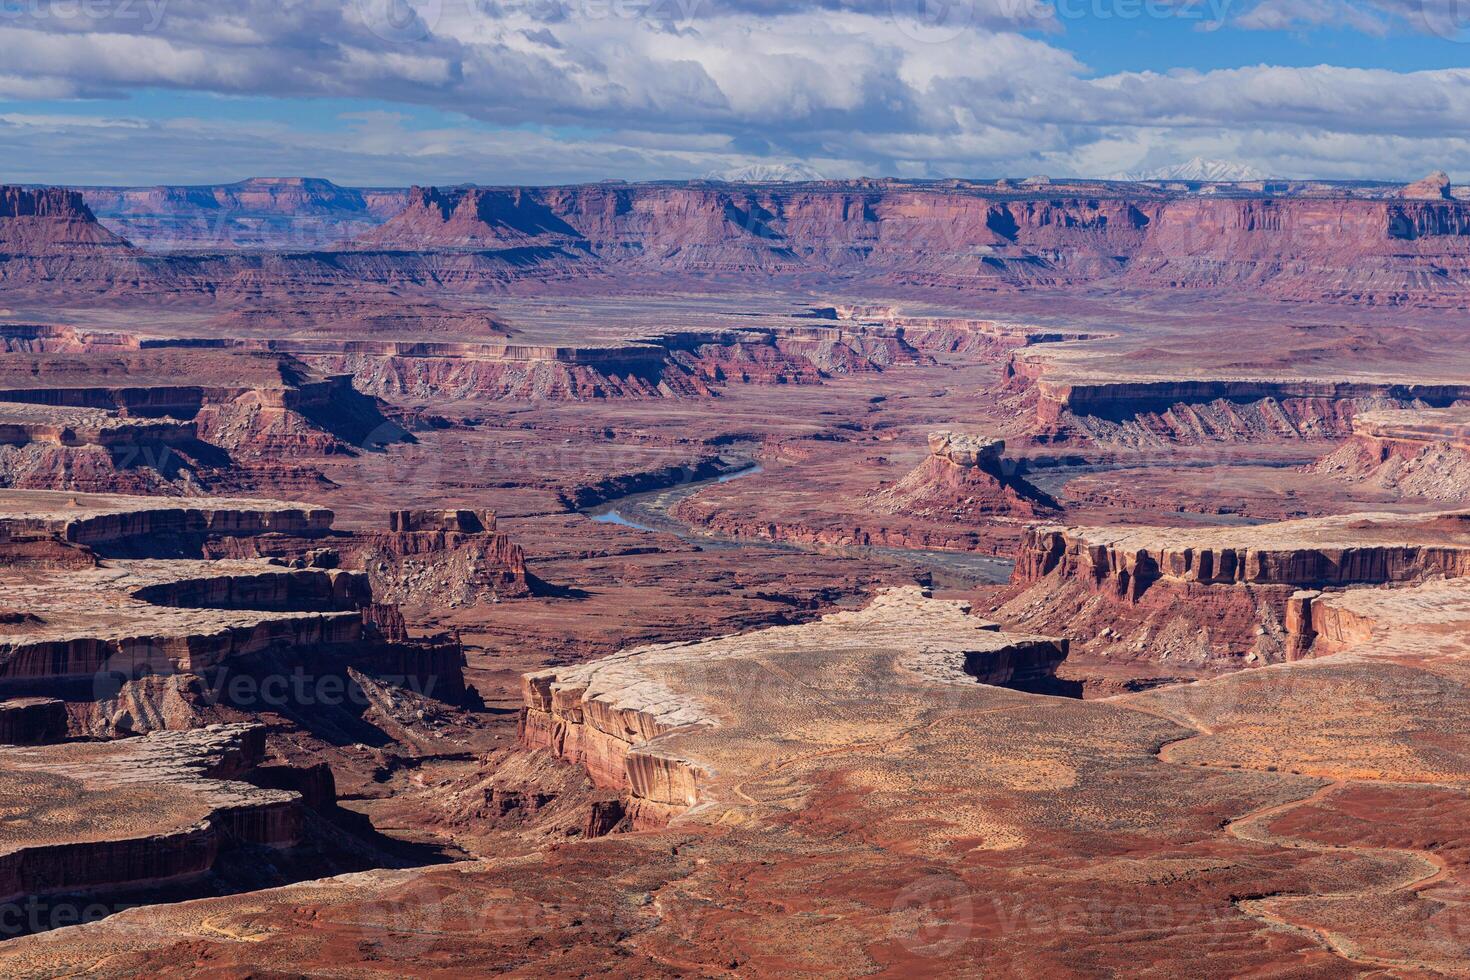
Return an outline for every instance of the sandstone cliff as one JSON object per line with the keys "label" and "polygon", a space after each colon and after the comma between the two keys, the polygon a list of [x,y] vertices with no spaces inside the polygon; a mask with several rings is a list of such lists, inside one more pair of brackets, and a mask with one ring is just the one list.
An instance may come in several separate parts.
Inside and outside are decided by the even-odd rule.
{"label": "sandstone cliff", "polygon": [[817,704],[791,690],[805,683],[780,665],[789,657],[795,670],[817,672],[841,663],[848,672],[871,669],[903,689],[913,684],[915,698],[939,701],[951,693],[946,688],[1033,682],[1050,676],[1067,655],[1066,641],[996,631],[995,625],[969,616],[967,604],[932,600],[918,588],[887,589],[862,610],[832,614],[812,624],[776,628],[699,642],[635,648],[579,667],[553,668],[524,675],[522,741],[531,748],[545,748],[585,768],[596,785],[622,791],[635,828],[657,827],[702,805],[746,806],[726,778],[724,744],[781,739],[764,709],[750,714],[747,709],[773,699],[788,703],[782,714]]}
{"label": "sandstone cliff", "polygon": [[1018,476],[1015,464],[1004,458],[1005,442],[998,439],[943,430],[928,434],[929,456],[898,482],[872,496],[875,508],[881,512],[965,522],[996,516],[1033,517],[1058,510],[1054,501]]}
{"label": "sandstone cliff", "polygon": [[1404,188],[1401,196],[1406,199],[1415,200],[1444,200],[1453,198],[1451,184],[1448,174],[1441,170],[1433,172],[1421,180],[1411,183]]}
{"label": "sandstone cliff", "polygon": [[1410,584],[1441,577],[1460,578],[1470,574],[1470,514],[1452,512],[1427,515],[1358,514],[1240,527],[1194,528],[1125,527],[1121,528],[1035,527],[1029,530],[1018,553],[1011,588],[999,600],[991,615],[1018,628],[1059,627],[1085,654],[1121,661],[1165,662],[1194,666],[1235,667],[1300,656],[1300,603],[1292,605],[1299,590]]}
{"label": "sandstone cliff", "polygon": [[1041,526],[1030,529],[1018,556],[1013,581],[1027,584],[1051,575],[1088,580],[1099,590],[1136,600],[1158,581],[1209,585],[1249,585],[1333,586],[1408,582],[1436,575],[1459,577],[1470,573],[1470,513],[1452,512],[1441,515],[1354,514],[1246,527],[1183,529],[1147,528],[1065,528]]}
{"label": "sandstone cliff", "polygon": [[363,240],[363,247],[494,251],[516,261],[565,272],[590,264],[605,269],[877,276],[891,283],[1008,289],[1101,281],[1116,277],[1132,286],[1223,289],[1248,284],[1284,298],[1382,303],[1464,303],[1470,286],[1470,207],[1459,201],[1402,201],[1128,196],[1093,199],[1064,196],[991,197],[955,188],[889,186],[870,190],[837,186],[782,188],[646,186],[625,187],[499,188],[448,192],[415,188],[408,209]]}
{"label": "sandstone cliff", "polygon": [[[58,893],[82,893],[184,882],[208,874],[222,850],[245,846],[289,847],[301,841],[303,816],[298,793],[255,788],[242,780],[261,762],[265,744],[263,727],[218,726],[187,732],[162,732],[139,739],[35,748],[0,748],[0,780],[7,784],[7,798],[24,799],[18,834],[9,835],[0,851],[0,901],[17,902]],[[48,798],[39,798],[22,790],[43,779],[52,787]]]}
{"label": "sandstone cliff", "polygon": [[[19,289],[84,289],[90,293],[137,289],[174,296],[249,298],[353,283],[374,288],[416,286],[477,291],[526,278],[661,274],[738,275],[755,273],[793,278],[856,279],[893,286],[1010,290],[1100,284],[1134,288],[1232,290],[1246,285],[1260,294],[1295,300],[1460,307],[1470,301],[1470,203],[1452,199],[1368,199],[1359,197],[1179,196],[1138,185],[993,187],[887,182],[823,182],[801,186],[669,184],[441,189],[412,188],[402,212],[345,247],[333,240],[308,242],[297,250],[143,255],[99,226],[76,193],[9,190],[11,217],[0,216],[0,240],[17,243],[0,267],[0,279]],[[304,185],[237,192],[236,199],[287,202],[311,210],[324,195]],[[197,200],[188,193],[188,207],[221,208],[219,191]],[[44,264],[44,256],[60,254],[69,261]],[[86,262],[74,262],[78,250],[93,253]]]}
{"label": "sandstone cliff", "polygon": [[360,564],[371,581],[373,594],[381,602],[419,606],[455,607],[530,595],[523,550],[497,529],[493,511],[397,511],[390,515],[390,531],[358,534],[344,550],[348,551],[354,564]]}
{"label": "sandstone cliff", "polygon": [[1371,487],[1395,497],[1418,497],[1454,503],[1470,499],[1470,418],[1470,412],[1462,404],[1452,408],[1367,412],[1353,418],[1351,437],[1338,448],[1307,468],[1311,472]]}

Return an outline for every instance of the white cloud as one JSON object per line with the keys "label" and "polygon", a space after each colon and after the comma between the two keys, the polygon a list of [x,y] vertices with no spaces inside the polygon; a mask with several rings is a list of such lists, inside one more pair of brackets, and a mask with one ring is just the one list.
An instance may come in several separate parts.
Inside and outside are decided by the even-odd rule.
{"label": "white cloud", "polygon": [[[690,176],[759,159],[806,159],[826,173],[987,174],[1030,172],[1093,173],[1132,169],[1143,160],[1200,155],[1241,159],[1271,172],[1360,176],[1413,174],[1430,155],[1460,152],[1470,132],[1470,72],[1255,65],[1210,71],[1126,72],[1097,78],[1058,42],[1013,33],[1008,27],[1055,28],[1049,6],[1029,0],[958,0],[939,23],[905,0],[408,0],[417,17],[395,20],[380,18],[385,0],[239,0],[227,9],[207,0],[170,0],[158,13],[143,0],[76,6],[115,15],[64,19],[38,0],[19,0],[0,15],[0,98],[108,97],[157,88],[252,97],[357,97],[399,112],[356,113],[346,134],[290,124],[289,101],[278,104],[278,125],[223,123],[176,125],[92,116],[0,122],[0,143],[25,179],[102,180],[82,165],[164,181],[307,171],[360,181],[545,180]],[[1235,21],[1255,28],[1348,22],[1368,32],[1405,17],[1414,0],[1262,0]],[[409,125],[417,105],[460,114],[488,124],[427,128]]]}

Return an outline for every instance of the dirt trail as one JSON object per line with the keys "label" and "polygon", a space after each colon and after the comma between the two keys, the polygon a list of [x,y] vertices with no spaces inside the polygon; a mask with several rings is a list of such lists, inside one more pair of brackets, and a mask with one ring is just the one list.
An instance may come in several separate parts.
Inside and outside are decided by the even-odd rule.
{"label": "dirt trail", "polygon": [[[1301,897],[1342,898],[1382,896],[1407,891],[1420,891],[1446,878],[1453,871],[1444,860],[1430,852],[1415,849],[1326,844],[1273,833],[1266,826],[1275,818],[1293,810],[1314,805],[1353,785],[1387,786],[1428,785],[1460,791],[1465,787],[1448,784],[1412,784],[1389,780],[1354,779],[1329,781],[1301,799],[1263,806],[1230,821],[1222,829],[1238,840],[1270,846],[1326,853],[1383,854],[1401,855],[1417,865],[1422,873],[1411,873],[1402,880],[1374,888],[1281,893],[1236,899],[1235,904],[1243,913],[1274,928],[1281,928],[1303,935],[1335,955],[1359,965],[1384,968],[1408,968],[1442,974],[1437,968],[1423,961],[1375,957],[1365,954],[1347,937],[1332,931],[1296,923],[1270,907],[1281,900]],[[1195,734],[1162,744],[1156,755],[1165,764],[1208,768],[1224,772],[1240,772],[1233,767],[1208,763],[1180,763],[1173,757],[1184,744],[1216,733],[1213,729],[1186,715],[1129,704],[1121,706],[1195,730]]]}

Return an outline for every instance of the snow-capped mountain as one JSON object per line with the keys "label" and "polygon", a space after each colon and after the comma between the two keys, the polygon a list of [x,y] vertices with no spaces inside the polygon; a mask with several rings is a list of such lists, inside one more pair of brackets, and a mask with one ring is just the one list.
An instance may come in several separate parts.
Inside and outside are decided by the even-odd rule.
{"label": "snow-capped mountain", "polygon": [[1131,181],[1151,181],[1162,180],[1216,182],[1234,182],[1264,180],[1269,176],[1258,169],[1248,165],[1229,161],[1213,160],[1197,156],[1186,162],[1146,171],[1113,174],[1104,179]]}
{"label": "snow-capped mountain", "polygon": [[816,181],[825,179],[824,175],[804,163],[793,162],[785,164],[755,164],[706,173],[704,179],[730,182],[793,182]]}

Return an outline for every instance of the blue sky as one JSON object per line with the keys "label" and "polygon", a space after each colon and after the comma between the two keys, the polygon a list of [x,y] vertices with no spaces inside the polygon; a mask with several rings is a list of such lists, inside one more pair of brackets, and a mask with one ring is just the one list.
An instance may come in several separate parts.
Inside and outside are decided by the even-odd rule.
{"label": "blue sky", "polygon": [[0,0],[0,180],[74,183],[220,182],[258,175],[315,175],[353,184],[551,182],[689,177],[750,164],[800,161],[832,176],[1098,175],[1160,166],[1197,156],[1237,161],[1278,176],[1413,178],[1437,167],[1470,178],[1470,0],[702,0],[142,0]]}

